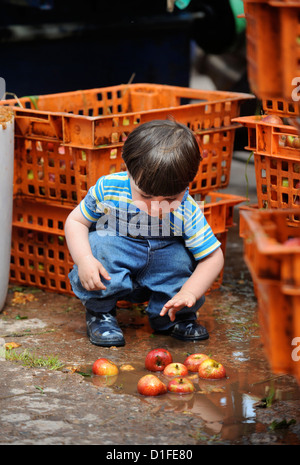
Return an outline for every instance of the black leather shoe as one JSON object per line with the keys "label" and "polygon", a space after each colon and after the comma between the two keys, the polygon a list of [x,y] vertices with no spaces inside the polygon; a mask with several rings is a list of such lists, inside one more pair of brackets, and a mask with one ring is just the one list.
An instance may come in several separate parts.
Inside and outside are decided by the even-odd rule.
{"label": "black leather shoe", "polygon": [[89,338],[91,343],[98,346],[108,347],[115,346],[125,346],[125,340],[122,331],[119,326],[116,318],[113,314],[113,312],[99,313],[101,312],[91,312],[90,310],[86,309],[87,334]]}
{"label": "black leather shoe", "polygon": [[198,341],[208,339],[209,335],[205,327],[199,324],[195,321],[188,321],[186,322],[182,321],[175,324],[172,331],[170,335],[175,338],[185,341]]}

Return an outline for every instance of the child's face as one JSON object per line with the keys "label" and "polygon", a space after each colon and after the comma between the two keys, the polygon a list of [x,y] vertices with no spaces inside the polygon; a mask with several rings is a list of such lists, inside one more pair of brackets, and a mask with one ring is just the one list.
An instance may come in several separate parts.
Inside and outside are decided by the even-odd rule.
{"label": "child's face", "polygon": [[177,209],[180,205],[186,190],[176,195],[168,197],[158,196],[151,196],[147,194],[140,190],[131,177],[129,177],[130,181],[132,198],[133,202],[139,209],[147,212],[151,216],[157,216],[161,217]]}

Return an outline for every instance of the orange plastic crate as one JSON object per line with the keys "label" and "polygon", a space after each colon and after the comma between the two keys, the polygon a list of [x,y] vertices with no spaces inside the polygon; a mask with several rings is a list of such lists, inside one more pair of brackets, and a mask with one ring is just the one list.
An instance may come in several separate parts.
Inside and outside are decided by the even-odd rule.
{"label": "orange plastic crate", "polygon": [[251,90],[261,99],[268,99],[272,98],[283,99],[287,101],[293,101],[292,93],[297,84],[291,82],[295,77],[300,76],[300,45],[299,41],[300,31],[300,7],[299,2],[291,0],[281,1],[270,1],[244,0],[244,8],[246,20],[246,29],[248,76]]}
{"label": "orange plastic crate", "polygon": [[258,307],[258,313],[261,330],[261,335],[267,357],[273,372],[278,373],[288,373],[294,375],[300,385],[300,369],[299,352],[292,357],[295,346],[299,345],[298,341],[300,328],[299,313],[300,315],[300,292],[299,287],[286,289],[282,286],[280,282],[264,280],[256,277],[254,272],[252,276],[256,284]]}
{"label": "orange plastic crate", "polygon": [[[272,369],[277,372],[286,372],[294,374],[300,383],[300,361],[296,363],[291,356],[293,348],[293,339],[300,336],[300,244],[292,245],[283,244],[291,237],[300,239],[300,223],[295,221],[295,209],[283,210],[261,210],[253,208],[240,210],[240,234],[244,241],[244,258],[252,276],[259,307],[259,315],[264,343]],[[297,213],[300,219],[300,207]]]}
{"label": "orange plastic crate", "polygon": [[[14,200],[10,277],[10,283],[34,286],[49,291],[73,295],[69,281],[68,274],[74,265],[68,250],[64,233],[64,223],[73,207],[38,203],[32,200],[18,198]],[[220,239],[224,253],[226,247],[227,231],[229,227],[233,225],[233,206],[245,200],[245,198],[226,194],[218,194],[214,192],[208,194],[208,199],[213,201],[204,205],[204,215],[211,223],[213,231]],[[213,288],[221,286],[223,273],[221,273]]]}
{"label": "orange plastic crate", "polygon": [[[295,120],[299,116],[300,112],[300,106],[299,101],[295,101],[291,102],[285,100],[281,98],[266,98],[262,100],[262,107],[265,113],[268,114],[279,115],[277,116],[291,118],[291,121]],[[300,85],[300,80],[299,83]]]}
{"label": "orange plastic crate", "polygon": [[200,201],[201,197],[203,202],[202,206],[203,212],[207,221],[213,230],[214,234],[222,233],[226,231],[234,225],[233,219],[234,207],[241,203],[247,201],[246,197],[239,196],[217,192],[216,191],[212,191],[204,196],[200,196],[197,195],[193,196],[196,201]]}
{"label": "orange plastic crate", "polygon": [[289,146],[287,142],[288,138],[298,138],[300,143],[300,136],[294,126],[281,124],[277,125],[264,122],[261,120],[262,116],[248,116],[233,119],[248,127],[248,145],[244,149],[254,151],[254,157],[258,206],[261,208],[290,208],[299,207],[300,203],[300,149],[298,148]]}
{"label": "orange plastic crate", "polygon": [[68,274],[74,264],[68,250],[65,238],[64,229],[64,224],[66,219],[72,208],[67,206],[61,207],[46,204],[42,205],[32,200],[26,201],[19,199],[15,199],[13,206],[12,241],[11,250],[10,282],[25,285],[34,286],[46,290],[61,293],[72,294],[71,288],[68,278]]}
{"label": "orange plastic crate", "polygon": [[240,208],[240,235],[244,240],[244,253],[247,262],[258,278],[273,280],[279,280],[285,285],[300,286],[300,245],[282,245],[291,237],[300,238],[300,209],[267,210]]}
{"label": "orange plastic crate", "polygon": [[13,100],[1,101],[0,105],[12,105],[15,113],[15,133],[16,137],[14,195],[32,198],[45,202],[58,202],[72,205],[78,203],[86,194],[88,189],[100,176],[125,169],[122,157],[122,147],[129,133],[138,125],[154,119],[165,119],[172,118],[188,126],[196,135],[204,155],[199,171],[190,187],[192,193],[206,193],[212,189],[227,187],[229,180],[235,131],[240,125],[230,120],[239,115],[241,102],[255,97],[249,94],[213,91],[206,91],[172,86],[149,84],[131,84],[88,90],[56,94]]}

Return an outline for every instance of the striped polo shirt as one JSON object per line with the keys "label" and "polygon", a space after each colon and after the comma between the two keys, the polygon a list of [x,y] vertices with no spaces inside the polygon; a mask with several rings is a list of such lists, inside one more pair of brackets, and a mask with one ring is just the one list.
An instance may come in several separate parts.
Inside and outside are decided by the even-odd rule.
{"label": "striped polo shirt", "polygon": [[[182,237],[186,246],[191,252],[196,260],[199,260],[213,252],[221,245],[213,233],[198,203],[192,198],[187,189],[181,202],[176,209],[164,215],[161,219],[149,215],[135,206],[132,199],[130,183],[127,171],[103,176],[97,180],[95,185],[90,188],[87,195],[80,203],[80,210],[84,217],[89,221],[98,225],[99,222],[110,221],[111,215],[117,215],[119,224],[121,220],[125,218],[126,227],[133,229],[137,227],[137,215],[139,220],[139,228],[146,218],[147,226],[147,231],[155,231],[150,236],[157,237]],[[122,234],[133,236],[127,230]]]}

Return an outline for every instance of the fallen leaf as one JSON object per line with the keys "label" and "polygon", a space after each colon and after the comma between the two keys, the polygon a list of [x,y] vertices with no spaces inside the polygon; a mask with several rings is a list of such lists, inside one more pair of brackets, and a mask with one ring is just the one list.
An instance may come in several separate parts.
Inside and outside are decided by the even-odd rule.
{"label": "fallen leaf", "polygon": [[71,372],[72,374],[76,372],[79,372],[80,371],[78,367],[74,366],[69,366],[64,368],[66,369],[64,370],[67,370]]}
{"label": "fallen leaf", "polygon": [[7,342],[9,343],[5,343],[4,346],[6,350],[13,350],[11,349],[19,347],[22,345],[14,342]]}
{"label": "fallen leaf", "polygon": [[14,292],[14,296],[12,300],[12,305],[23,304],[36,300],[37,300],[33,294],[29,293],[17,292],[18,291]]}
{"label": "fallen leaf", "polygon": [[131,371],[136,369],[133,366],[129,364],[124,364],[126,365],[122,365],[120,368],[121,371]]}

